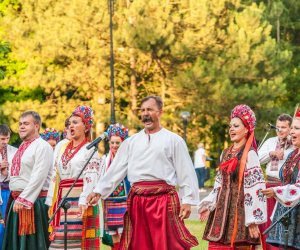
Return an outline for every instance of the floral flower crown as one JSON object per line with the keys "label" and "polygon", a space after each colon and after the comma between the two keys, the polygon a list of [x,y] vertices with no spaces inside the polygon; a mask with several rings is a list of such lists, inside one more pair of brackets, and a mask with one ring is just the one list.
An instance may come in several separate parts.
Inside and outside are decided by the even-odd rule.
{"label": "floral flower crown", "polygon": [[93,109],[91,107],[82,105],[78,105],[74,111],[73,111],[72,115],[78,116],[82,118],[83,122],[88,130],[90,130],[93,124]]}
{"label": "floral flower crown", "polygon": [[56,129],[52,128],[46,128],[42,134],[41,133],[42,140],[43,138],[46,142],[47,141],[51,139],[56,141],[57,143],[60,139],[60,134]]}
{"label": "floral flower crown", "polygon": [[232,110],[231,115],[231,119],[235,117],[237,117],[241,119],[243,123],[249,131],[249,133],[252,133],[254,131],[256,124],[256,119],[255,114],[252,109],[248,106],[244,104],[240,104],[242,105],[238,105]]}
{"label": "floral flower crown", "polygon": [[127,128],[121,124],[117,123],[118,124],[111,124],[107,130],[108,138],[109,140],[111,137],[112,136],[119,136],[122,140],[123,141],[128,138],[128,128]]}

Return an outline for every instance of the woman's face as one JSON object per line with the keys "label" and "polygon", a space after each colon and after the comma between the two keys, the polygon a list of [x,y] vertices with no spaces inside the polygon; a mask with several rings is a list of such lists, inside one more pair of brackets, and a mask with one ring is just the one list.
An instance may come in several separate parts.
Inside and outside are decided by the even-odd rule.
{"label": "woman's face", "polygon": [[294,118],[292,124],[291,129],[291,133],[292,143],[295,147],[299,148],[300,146],[300,119],[296,118],[295,120]]}
{"label": "woman's face", "polygon": [[111,136],[109,143],[111,152],[114,154],[116,153],[122,142],[121,137],[117,136]]}
{"label": "woman's face", "polygon": [[244,125],[243,123],[239,118],[235,117],[233,118],[232,118],[230,122],[229,129],[230,138],[232,142],[237,142],[237,143],[244,139],[247,135],[248,134],[248,130]]}
{"label": "woman's face", "polygon": [[85,137],[86,128],[83,122],[81,117],[77,116],[71,116],[69,121],[70,123],[69,128],[70,132],[70,136],[72,140],[80,140]]}

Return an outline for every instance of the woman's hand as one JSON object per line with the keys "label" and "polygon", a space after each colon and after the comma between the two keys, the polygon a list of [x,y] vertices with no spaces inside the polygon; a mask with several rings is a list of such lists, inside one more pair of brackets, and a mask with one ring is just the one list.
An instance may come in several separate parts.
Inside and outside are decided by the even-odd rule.
{"label": "woman's hand", "polygon": [[199,211],[199,217],[200,221],[207,221],[210,211],[209,212],[208,208],[201,208]]}
{"label": "woman's hand", "polygon": [[258,227],[259,226],[255,224],[251,224],[250,226],[249,224],[248,230],[249,228],[250,237],[253,238],[259,238],[260,234],[260,232]]}
{"label": "woman's hand", "polygon": [[86,205],[79,205],[79,210],[78,217],[83,217],[84,214],[87,209],[88,206]]}
{"label": "woman's hand", "polygon": [[275,193],[273,189],[271,188],[266,189],[261,191],[264,195],[266,195],[267,198],[271,198],[275,197]]}

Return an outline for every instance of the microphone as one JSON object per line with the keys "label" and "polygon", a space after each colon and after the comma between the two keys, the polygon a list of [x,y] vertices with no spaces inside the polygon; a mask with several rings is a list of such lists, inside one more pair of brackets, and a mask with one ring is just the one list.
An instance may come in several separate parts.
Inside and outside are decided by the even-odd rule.
{"label": "microphone", "polygon": [[88,150],[95,146],[99,144],[99,142],[103,140],[108,139],[108,135],[105,131],[104,133],[94,140],[87,146],[86,145],[86,149],[88,149]]}
{"label": "microphone", "polygon": [[279,132],[281,132],[281,129],[270,123],[267,124],[271,127],[269,128],[275,129]]}

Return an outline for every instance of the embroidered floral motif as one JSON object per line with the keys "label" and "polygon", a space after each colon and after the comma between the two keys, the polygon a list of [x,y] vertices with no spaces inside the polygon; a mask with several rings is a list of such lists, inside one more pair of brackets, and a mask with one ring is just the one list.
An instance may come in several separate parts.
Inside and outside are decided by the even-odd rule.
{"label": "embroidered floral motif", "polygon": [[92,181],[91,177],[86,177],[86,181],[87,183],[91,183]]}
{"label": "embroidered floral motif", "polygon": [[110,197],[120,197],[125,195],[124,184],[124,182],[122,181],[113,192]]}
{"label": "embroidered floral motif", "polygon": [[262,192],[261,193],[262,189],[258,189],[256,192],[257,198],[258,196],[259,201],[265,202],[266,201],[266,197]]}
{"label": "embroidered floral motif", "polygon": [[297,190],[293,189],[290,190],[290,195],[293,196],[297,194]]}
{"label": "embroidered floral motif", "polygon": [[264,181],[263,173],[261,169],[257,167],[254,168],[250,169],[244,172],[246,173],[244,174],[245,180],[245,188],[249,188],[259,183],[265,182]]}
{"label": "embroidered floral motif", "polygon": [[253,211],[253,215],[255,218],[255,219],[259,220],[263,220],[263,213],[260,208],[257,208],[257,209]]}
{"label": "embroidered floral motif", "polygon": [[285,202],[286,207],[287,206],[289,206],[293,203],[291,202]]}
{"label": "embroidered floral motif", "polygon": [[283,193],[282,189],[278,189],[275,191],[279,194],[282,194]]}
{"label": "embroidered floral motif", "polygon": [[244,204],[247,206],[252,206],[253,202],[253,199],[250,193],[246,193],[244,197]]}

